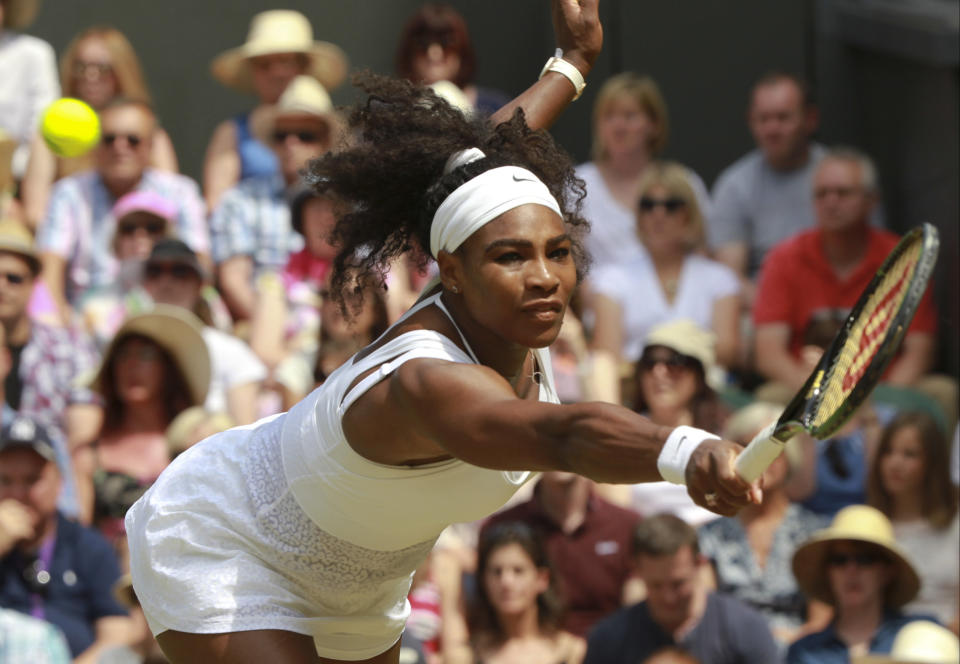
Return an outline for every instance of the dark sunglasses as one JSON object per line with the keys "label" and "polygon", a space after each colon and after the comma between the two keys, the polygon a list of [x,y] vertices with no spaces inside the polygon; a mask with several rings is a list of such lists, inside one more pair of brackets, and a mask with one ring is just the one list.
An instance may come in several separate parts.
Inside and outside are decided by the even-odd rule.
{"label": "dark sunglasses", "polygon": [[102,137],[102,143],[107,146],[111,147],[121,138],[125,140],[131,148],[135,148],[139,146],[143,139],[139,136],[135,134],[125,134],[105,133]]}
{"label": "dark sunglasses", "polygon": [[651,370],[658,364],[664,364],[668,370],[691,369],[695,369],[700,365],[699,361],[695,358],[672,351],[657,350],[655,351],[644,351],[639,361],[640,368],[647,371]]}
{"label": "dark sunglasses", "polygon": [[21,285],[26,282],[27,276],[19,273],[9,272],[0,272],[0,279],[4,279],[12,285]]}
{"label": "dark sunglasses", "polygon": [[135,234],[140,229],[144,229],[149,235],[159,235],[163,233],[166,225],[161,221],[157,220],[153,220],[142,223],[126,223],[119,226],[118,232],[124,236],[130,236]]}
{"label": "dark sunglasses", "polygon": [[177,263],[167,265],[158,263],[147,263],[144,272],[146,278],[151,279],[155,279],[167,274],[178,280],[184,280],[198,276],[196,270],[187,264]]}
{"label": "dark sunglasses", "polygon": [[826,559],[827,565],[837,567],[843,567],[852,562],[859,567],[866,567],[881,563],[885,560],[883,556],[877,553],[865,552],[852,554],[831,554]]}
{"label": "dark sunglasses", "polygon": [[297,131],[275,130],[272,135],[274,142],[281,144],[285,142],[288,137],[292,136],[296,137],[299,142],[307,144],[318,143],[321,137],[318,133],[305,130]]}
{"label": "dark sunglasses", "polygon": [[672,197],[664,199],[660,199],[644,196],[639,200],[639,209],[644,212],[652,212],[657,206],[662,206],[666,212],[673,213],[685,207],[686,203],[683,199],[676,197]]}

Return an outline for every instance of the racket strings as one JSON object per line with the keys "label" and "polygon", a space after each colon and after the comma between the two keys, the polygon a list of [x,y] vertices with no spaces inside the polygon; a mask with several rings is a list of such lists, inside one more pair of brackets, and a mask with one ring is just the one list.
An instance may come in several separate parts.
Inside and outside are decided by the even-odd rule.
{"label": "racket strings", "polygon": [[908,293],[923,249],[923,242],[919,239],[906,248],[880,280],[858,316],[850,326],[844,343],[833,364],[826,373],[825,380],[821,387],[821,399],[810,423],[814,426],[821,426],[840,409],[864,374],[887,338],[890,328]]}

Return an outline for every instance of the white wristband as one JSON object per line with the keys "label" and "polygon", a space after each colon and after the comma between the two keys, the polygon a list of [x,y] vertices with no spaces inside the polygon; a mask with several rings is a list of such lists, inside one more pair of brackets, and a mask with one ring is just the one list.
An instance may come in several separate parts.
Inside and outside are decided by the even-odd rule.
{"label": "white wristband", "polygon": [[680,426],[673,429],[661,451],[657,463],[658,469],[663,479],[674,484],[685,485],[685,470],[694,451],[703,441],[711,439],[719,439],[716,435],[704,430],[687,426]]}
{"label": "white wristband", "polygon": [[566,77],[574,86],[575,92],[574,101],[580,97],[584,89],[586,84],[583,76],[576,66],[567,61],[562,59],[562,50],[558,48],[554,57],[548,59],[541,72],[539,78],[542,78],[546,73],[551,71],[559,73]]}

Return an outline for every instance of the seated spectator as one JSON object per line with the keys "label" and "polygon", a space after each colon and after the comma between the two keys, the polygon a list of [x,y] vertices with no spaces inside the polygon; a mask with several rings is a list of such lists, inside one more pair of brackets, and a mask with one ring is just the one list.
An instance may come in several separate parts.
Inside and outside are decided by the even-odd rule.
{"label": "seated spectator", "polygon": [[111,247],[119,263],[119,268],[116,280],[105,286],[89,290],[78,302],[77,311],[99,349],[105,348],[127,316],[149,308],[149,300],[142,288],[144,266],[156,241],[170,234],[176,214],[176,207],[172,202],[157,193],[149,191],[134,191],[120,198],[114,206],[112,214],[116,222],[116,229]]}
{"label": "seated spectator", "polygon": [[129,508],[152,484],[171,460],[166,438],[166,430],[176,416],[187,408],[204,403],[210,381],[210,357],[200,332],[201,324],[194,316],[176,307],[157,305],[152,312],[132,316],[125,321],[108,347],[91,385],[103,400],[103,423],[97,436],[90,444],[73,452],[79,486],[85,486],[85,514],[92,514],[93,523],[121,554],[125,554],[123,518]]}
{"label": "seated spectator", "polygon": [[8,609],[0,608],[0,661],[12,664],[70,664],[71,658],[66,641],[62,633],[53,624]]}
{"label": "seated spectator", "polygon": [[59,506],[66,515],[72,517],[78,514],[76,487],[70,461],[68,441],[78,440],[95,431],[99,424],[99,411],[93,393],[77,381],[96,367],[95,351],[88,339],[76,330],[51,326],[31,318],[28,307],[41,266],[28,229],[15,221],[0,221],[0,318],[5,355],[8,361],[3,390],[6,405],[12,410],[35,419],[49,429],[62,471],[63,490]]}
{"label": "seated spectator", "polygon": [[703,241],[704,221],[699,205],[682,167],[671,162],[649,166],[641,180],[637,202],[636,229],[647,253],[636,253],[628,260],[598,266],[589,277],[585,304],[594,314],[592,346],[596,354],[610,356],[620,361],[635,362],[642,352],[644,339],[653,327],[659,324],[683,318],[691,319],[701,327],[714,332],[716,362],[725,367],[735,366],[739,355],[739,283],[730,269],[697,253]]}
{"label": "seated spectator", "polygon": [[253,132],[271,145],[279,161],[279,173],[248,178],[224,194],[210,221],[211,233],[220,289],[236,320],[248,320],[253,314],[256,302],[254,282],[264,270],[280,271],[286,266],[291,254],[303,249],[303,238],[292,229],[288,196],[301,186],[300,171],[308,161],[328,151],[337,139],[339,123],[328,94],[316,80],[307,76],[299,76],[289,85],[275,106],[259,115]]}
{"label": "seated spectator", "polygon": [[[649,334],[634,377],[634,410],[648,417],[655,423],[666,426],[688,425],[711,431],[721,431],[727,415],[726,409],[708,382],[708,377],[714,366],[713,336],[689,320],[681,319],[656,326]],[[695,504],[683,486],[663,481],[639,484],[616,490],[622,496],[616,502],[630,507],[645,517],[664,512],[675,514],[688,523],[698,525],[717,518],[715,514]]]}
{"label": "seated spectator", "polygon": [[258,105],[251,111],[241,113],[221,122],[215,129],[207,148],[204,163],[203,190],[209,209],[216,209],[223,194],[239,182],[252,177],[272,175],[278,173],[278,164],[269,141],[264,141],[253,132],[251,120],[277,102],[292,80],[301,74],[313,77],[328,91],[338,87],[347,73],[347,59],[341,49],[332,43],[314,40],[312,27],[308,19],[298,12],[290,10],[268,10],[255,15],[251,21],[246,42],[217,56],[211,64],[212,74],[220,83],[238,92],[255,94]]}
{"label": "seated spectator", "polygon": [[852,657],[852,664],[960,664],[960,644],[956,634],[935,623],[921,620],[915,620],[901,628],[895,638],[889,655],[867,655]]}
{"label": "seated spectator", "polygon": [[[583,202],[583,214],[591,223],[591,231],[584,241],[597,267],[630,261],[638,251],[644,253],[636,232],[636,212],[637,193],[640,182],[665,149],[669,135],[669,118],[666,103],[656,82],[649,77],[632,72],[624,72],[611,77],[604,82],[594,101],[592,125],[593,132],[592,161],[577,166],[577,175],[586,183],[586,196]],[[684,174],[695,195],[700,212],[707,221],[710,216],[710,200],[705,184],[692,170],[683,167]]]}
{"label": "seated spectator", "polygon": [[111,593],[112,585],[120,576],[117,560],[109,545],[98,533],[65,518],[56,508],[61,479],[49,435],[41,425],[26,417],[20,416],[0,427],[0,606],[46,620],[60,629],[66,637],[72,657],[94,662],[99,652],[113,645],[125,643],[130,637],[130,620],[125,609],[116,602]]}
{"label": "seated spectator", "polygon": [[15,146],[11,163],[13,176],[17,181],[23,177],[31,151],[31,141],[39,124],[41,115],[46,106],[60,96],[60,90],[56,75],[55,54],[50,44],[38,38],[14,32],[30,26],[40,5],[39,0],[4,0],[0,8],[0,130],[12,139]]}
{"label": "seated spectator", "polygon": [[884,430],[868,476],[868,495],[870,504],[884,513],[892,523],[896,540],[911,557],[922,580],[920,592],[916,599],[904,607],[908,611],[931,614],[945,624],[957,627],[960,584],[957,562],[960,558],[960,524],[957,489],[950,480],[948,441],[931,416],[921,412],[906,412],[897,416]]}
{"label": "seated spectator", "polygon": [[157,121],[152,110],[145,102],[119,98],[110,102],[100,113],[102,139],[95,152],[96,169],[63,178],[54,186],[46,216],[38,232],[37,245],[41,253],[44,280],[52,295],[64,312],[64,319],[69,320],[69,307],[76,304],[87,290],[109,284],[117,278],[120,264],[110,247],[116,232],[116,221],[111,213],[114,205],[123,196],[135,190],[155,192],[176,205],[175,232],[196,251],[205,255],[209,250],[209,240],[203,206],[196,183],[184,176],[149,168],[151,146]]}
{"label": "seated spectator", "polygon": [[155,303],[176,306],[194,314],[203,322],[202,335],[209,351],[211,370],[210,382],[204,406],[211,412],[227,412],[236,424],[248,424],[258,419],[257,400],[262,382],[266,376],[266,367],[242,340],[212,327],[202,292],[205,275],[196,254],[181,240],[167,238],[156,243],[145,266],[144,288]]}
{"label": "seated spectator", "polygon": [[774,72],[762,76],[751,89],[747,121],[757,147],[721,172],[713,188],[713,213],[709,230],[710,244],[717,259],[732,268],[745,284],[744,293],[748,306],[753,302],[753,283],[765,254],[783,240],[812,226],[814,222],[813,200],[810,195],[813,172],[825,150],[811,139],[819,123],[819,114],[808,85],[793,74]]}
{"label": "seated spectator", "polygon": [[[479,542],[476,596],[470,607],[468,624],[473,657],[473,662],[501,662],[505,664],[552,664],[556,662],[578,664],[582,661],[586,646],[583,639],[561,629],[562,604],[546,548],[531,527],[519,522],[502,522],[483,531]],[[449,644],[444,644],[444,657],[450,657]]]}
{"label": "seated spectator", "polygon": [[868,506],[857,505],[844,508],[838,513],[829,527],[818,532],[796,550],[792,563],[793,573],[801,590],[810,598],[825,602],[834,608],[834,617],[828,628],[802,638],[790,646],[787,655],[787,664],[847,664],[853,657],[873,653],[888,653],[897,632],[904,624],[919,617],[904,615],[899,609],[917,596],[921,580],[906,554],[895,541],[891,524],[881,512]]}
{"label": "seated spectator", "polygon": [[[837,148],[826,154],[815,169],[812,192],[816,217],[816,228],[796,235],[779,244],[768,254],[760,277],[754,311],[756,334],[755,354],[757,370],[769,380],[781,383],[796,391],[805,381],[810,372],[800,356],[805,331],[829,310],[842,310],[843,316],[851,308],[899,239],[896,235],[870,226],[870,215],[877,202],[876,168],[866,155],[848,148]],[[891,364],[883,379],[895,385],[913,385],[932,368],[936,320],[928,290],[905,337],[901,351]]]}
{"label": "seated spectator", "polygon": [[[64,96],[83,100],[99,113],[110,101],[118,97],[125,97],[151,103],[151,96],[136,53],[126,37],[114,27],[99,26],[85,29],[71,41],[62,55],[60,65],[60,78]],[[96,167],[94,153],[89,153],[75,157],[57,157],[50,149],[34,126],[30,157],[21,188],[28,220],[35,228],[44,218],[53,184],[57,179]],[[172,141],[163,128],[157,125],[152,138],[149,159],[150,166],[159,170],[178,172],[178,164]]]}
{"label": "seated spectator", "polygon": [[[759,505],[749,505],[735,517],[722,517],[699,528],[699,542],[702,553],[711,561],[715,585],[718,592],[736,597],[759,611],[766,619],[774,636],[781,645],[786,646],[800,636],[822,628],[829,618],[829,610],[822,603],[808,603],[799,590],[790,570],[791,560],[796,547],[825,525],[824,518],[789,500],[783,488],[789,472],[788,450],[773,461],[763,475],[763,502]],[[746,445],[763,429],[779,417],[783,408],[774,404],[755,402],[739,410],[728,420],[723,437]]]}
{"label": "seated spectator", "polygon": [[696,531],[676,516],[664,514],[645,519],[635,528],[634,551],[637,573],[646,585],[648,595],[646,601],[620,610],[598,623],[589,636],[586,664],[618,664],[622,662],[640,662],[664,647],[680,646],[700,661],[712,664],[769,664],[778,660],[776,645],[762,616],[735,598],[711,592],[704,581],[702,569],[707,563],[699,551]]}
{"label": "seated spectator", "polygon": [[592,481],[571,473],[549,472],[543,474],[530,500],[495,514],[483,525],[479,535],[481,542],[488,531],[504,523],[518,521],[532,527],[543,540],[556,575],[556,579],[566,610],[562,625],[563,629],[579,636],[585,636],[597,621],[623,605],[628,582],[631,576],[630,538],[633,528],[639,520],[636,514],[612,504],[596,495]]}
{"label": "seated spectator", "polygon": [[433,85],[445,80],[457,86],[469,107],[484,115],[490,115],[509,101],[509,96],[498,90],[479,87],[474,84],[476,69],[476,57],[465,20],[449,3],[427,2],[415,11],[404,27],[399,40],[395,61],[396,75],[421,85]]}

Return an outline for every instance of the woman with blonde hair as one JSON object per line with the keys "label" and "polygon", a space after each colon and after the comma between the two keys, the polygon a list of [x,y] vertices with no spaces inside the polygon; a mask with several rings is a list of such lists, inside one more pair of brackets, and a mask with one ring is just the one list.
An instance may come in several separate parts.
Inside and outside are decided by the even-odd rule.
{"label": "woman with blonde hair", "polygon": [[[598,266],[629,258],[641,248],[635,234],[635,208],[637,188],[646,170],[663,154],[669,135],[669,120],[667,106],[659,87],[652,78],[632,72],[624,72],[607,79],[599,91],[593,106],[593,132],[592,161],[577,166],[577,175],[586,182],[588,194],[584,201],[584,215],[593,225],[586,246]],[[708,217],[709,196],[703,181],[689,169],[685,170],[696,195],[699,206]]]}
{"label": "woman with blonde hair", "polygon": [[[76,98],[86,102],[95,110],[102,110],[112,99],[122,96],[151,104],[151,98],[139,60],[130,42],[118,29],[108,26],[93,26],[79,33],[68,45],[60,60],[60,73],[63,96]],[[92,153],[73,158],[57,157],[47,146],[38,132],[32,142],[30,158],[22,185],[22,194],[28,220],[35,227],[44,217],[52,185],[59,178],[93,167]],[[158,126],[152,139],[151,166],[161,170],[176,172],[179,166],[170,136]]]}
{"label": "woman with blonde hair", "polygon": [[[683,166],[672,161],[650,165],[640,180],[634,206],[635,233],[646,251],[613,263],[598,265],[590,276],[584,301],[594,318],[592,347],[598,368],[636,362],[642,354],[645,336],[658,324],[679,319],[689,319],[715,335],[716,362],[727,369],[734,365],[739,353],[739,326],[740,286],[735,274],[729,268],[698,253],[704,241],[704,220],[699,203]],[[619,400],[618,375],[616,368],[595,375],[596,388],[601,399]]]}

